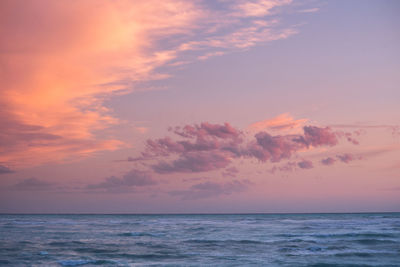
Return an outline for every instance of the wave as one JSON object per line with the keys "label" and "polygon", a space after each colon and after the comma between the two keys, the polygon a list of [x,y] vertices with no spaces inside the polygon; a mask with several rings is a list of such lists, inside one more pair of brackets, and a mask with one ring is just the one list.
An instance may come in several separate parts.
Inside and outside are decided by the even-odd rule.
{"label": "wave", "polygon": [[94,260],[80,259],[78,260],[61,260],[57,261],[60,265],[65,266],[77,266],[89,264],[98,265],[113,265],[118,264],[118,262],[110,260]]}
{"label": "wave", "polygon": [[82,253],[92,253],[99,254],[110,253],[114,253],[120,251],[117,249],[111,249],[95,248],[91,248],[83,247],[85,248],[80,248],[74,249],[75,252]]}
{"label": "wave", "polygon": [[340,257],[360,257],[364,258],[373,257],[374,255],[373,253],[361,252],[348,252],[344,253],[338,253],[333,256]]}
{"label": "wave", "polygon": [[107,256],[110,258],[119,258],[136,259],[155,260],[175,259],[181,259],[186,258],[189,256],[187,255],[176,253],[172,254],[167,252],[164,253],[154,253],[140,254],[120,253],[116,253],[104,255],[102,256]]}
{"label": "wave", "polygon": [[55,241],[53,242],[48,243],[48,245],[53,246],[69,246],[74,245],[72,246],[79,245],[86,244],[80,241]]}
{"label": "wave", "polygon": [[191,243],[204,244],[217,245],[222,243],[223,244],[256,244],[254,245],[261,244],[267,244],[267,242],[258,241],[254,240],[212,240],[194,239],[189,239],[191,240],[186,240],[182,242],[185,243]]}
{"label": "wave", "polygon": [[319,234],[309,235],[311,236],[319,238],[354,238],[358,237],[373,238],[396,238],[396,234],[394,233],[343,233],[341,234]]}
{"label": "wave", "polygon": [[360,244],[368,245],[385,244],[390,244],[399,243],[393,240],[383,239],[356,239],[358,240],[353,240],[351,241],[356,242]]}
{"label": "wave", "polygon": [[118,234],[118,236],[131,237],[162,237],[166,235],[164,234],[158,233],[154,233],[138,232],[125,232],[127,233],[122,233]]}
{"label": "wave", "polygon": [[358,264],[345,264],[339,263],[337,264],[333,263],[329,263],[319,262],[321,263],[316,263],[308,265],[310,267],[356,267],[354,266],[361,267],[367,267],[372,266],[374,265]]}

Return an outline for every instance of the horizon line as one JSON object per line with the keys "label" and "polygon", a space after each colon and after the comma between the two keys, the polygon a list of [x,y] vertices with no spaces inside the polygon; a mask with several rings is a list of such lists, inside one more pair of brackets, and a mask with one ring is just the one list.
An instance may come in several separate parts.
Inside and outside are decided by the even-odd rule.
{"label": "horizon line", "polygon": [[372,212],[276,212],[270,213],[266,212],[240,213],[0,213],[0,217],[2,215],[306,215],[329,214],[383,214],[400,213],[400,211],[374,211]]}

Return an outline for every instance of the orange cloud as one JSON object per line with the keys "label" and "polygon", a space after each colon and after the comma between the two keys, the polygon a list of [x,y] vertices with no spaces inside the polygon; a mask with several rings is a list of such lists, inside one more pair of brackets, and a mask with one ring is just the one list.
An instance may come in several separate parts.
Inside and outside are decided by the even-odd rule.
{"label": "orange cloud", "polygon": [[308,121],[308,119],[300,119],[296,120],[288,113],[284,113],[274,118],[261,121],[252,124],[248,127],[250,131],[258,132],[259,131],[267,130],[280,131],[284,131],[292,133],[297,133],[302,132],[302,128]]}
{"label": "orange cloud", "polygon": [[[0,161],[15,166],[38,164],[49,161],[57,161],[102,150],[118,149],[123,143],[110,137],[99,138],[96,133],[119,121],[110,115],[110,111],[102,105],[104,98],[135,86],[139,82],[169,77],[156,71],[158,67],[220,55],[226,51],[211,51],[216,48],[225,50],[242,49],[264,42],[285,38],[296,32],[292,29],[272,30],[276,20],[243,20],[239,27],[237,11],[242,8],[243,1],[228,3],[230,12],[211,11],[204,2],[173,0],[158,1],[154,0],[139,1],[117,0],[113,1],[99,0],[64,1],[40,0],[0,0],[0,57],[1,67],[0,116]],[[262,1],[265,16],[271,8],[289,4],[289,1]],[[196,50],[197,55],[180,60],[178,55]],[[171,36],[182,36],[171,41]],[[253,11],[244,16],[253,17]],[[197,35],[190,34],[195,30]],[[223,31],[217,32],[221,26]]]}
{"label": "orange cloud", "polygon": [[103,96],[124,88],[119,81],[137,81],[148,79],[156,67],[163,64],[174,57],[173,52],[151,50],[154,40],[163,36],[182,32],[191,26],[200,13],[193,4],[182,1],[104,1],[100,0],[92,1],[16,1],[1,1],[1,39],[0,43],[2,68],[2,89],[0,93],[1,119],[2,126],[1,135],[4,145],[0,151],[0,161],[21,165],[21,161],[27,164],[35,164],[50,160],[59,160],[73,154],[85,154],[100,150],[117,149],[122,143],[111,139],[98,140],[93,133],[118,121],[108,115],[108,110],[100,104]]}

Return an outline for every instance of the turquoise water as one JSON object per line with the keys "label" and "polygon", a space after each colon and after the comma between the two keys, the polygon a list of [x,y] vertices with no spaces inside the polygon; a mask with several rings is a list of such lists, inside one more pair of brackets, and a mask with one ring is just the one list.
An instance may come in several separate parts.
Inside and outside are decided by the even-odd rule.
{"label": "turquoise water", "polygon": [[0,264],[14,266],[202,266],[400,266],[400,213],[377,213],[375,214],[278,214],[208,215],[0,215]]}

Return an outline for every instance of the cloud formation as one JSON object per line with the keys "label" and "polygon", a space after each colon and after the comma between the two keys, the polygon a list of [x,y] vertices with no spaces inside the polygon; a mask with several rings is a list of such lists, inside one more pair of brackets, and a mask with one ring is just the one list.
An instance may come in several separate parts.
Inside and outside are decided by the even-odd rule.
{"label": "cloud formation", "polygon": [[[252,136],[232,126],[228,123],[220,124],[213,124],[206,122],[197,125],[187,125],[183,127],[170,128],[169,131],[176,135],[174,138],[168,136],[163,138],[147,140],[145,149],[138,158],[130,158],[130,161],[136,161],[147,160],[156,161],[156,164],[150,164],[152,170],[160,174],[177,173],[192,173],[213,171],[226,168],[236,159],[256,159],[261,162],[267,162],[276,163],[281,161],[290,159],[294,154],[322,146],[329,147],[337,145],[339,141],[335,133],[329,127],[303,126],[303,134],[272,135],[264,131],[259,132]],[[304,160],[297,165],[301,168],[308,169],[313,167],[312,161]],[[232,167],[225,170],[222,175],[235,177],[237,170]],[[293,170],[295,166],[289,166],[289,170]]]}
{"label": "cloud formation", "polygon": [[285,114],[278,115],[278,116],[271,119],[268,119],[254,123],[252,124],[248,127],[250,131],[258,132],[261,131],[289,131],[292,133],[300,133],[301,129],[308,120],[309,119],[295,119],[288,113],[283,113]]}
{"label": "cloud formation", "polygon": [[354,160],[361,159],[363,158],[360,156],[352,155],[354,154],[344,153],[346,154],[341,154],[336,156],[341,162],[348,163]]}
{"label": "cloud formation", "polygon": [[86,189],[91,190],[105,192],[128,192],[137,187],[150,186],[157,184],[157,183],[151,176],[149,172],[133,169],[124,175],[120,178],[113,176],[107,178],[102,182],[95,184],[90,184],[86,186]]}
{"label": "cloud formation", "polygon": [[[0,147],[0,161],[14,166],[33,165],[83,156],[102,150],[116,150],[124,144],[104,134],[100,139],[98,132],[118,122],[103,104],[104,100],[114,95],[136,90],[141,82],[165,78],[169,75],[158,72],[160,67],[173,66],[193,61],[203,56],[209,57],[242,50],[261,43],[287,38],[297,32],[292,26],[284,28],[277,22],[278,9],[289,5],[291,1],[222,1],[220,9],[216,9],[206,1],[156,0],[137,1],[121,0],[110,1],[104,0],[61,1],[5,0],[0,2],[0,60],[2,64],[2,89],[0,93]],[[137,130],[144,132],[144,127]]]}
{"label": "cloud formation", "polygon": [[333,165],[336,161],[335,159],[331,157],[328,157],[321,160],[321,162],[322,164],[328,166]]}
{"label": "cloud formation", "polygon": [[2,165],[0,165],[0,175],[3,174],[13,173],[14,171],[7,167]]}
{"label": "cloud formation", "polygon": [[239,193],[247,190],[250,183],[247,179],[242,181],[238,180],[233,180],[228,182],[224,183],[211,182],[209,181],[196,184],[192,185],[189,189],[185,190],[177,190],[169,192],[170,195],[180,197],[184,200],[193,200],[206,198],[213,197],[217,197],[223,195],[229,195],[235,193]]}
{"label": "cloud formation", "polygon": [[383,129],[387,130],[391,132],[393,136],[399,136],[400,134],[400,125],[396,125],[378,124],[335,124],[330,126],[333,128],[340,128],[359,129],[353,132],[357,135],[359,135],[360,132],[367,129]]}

